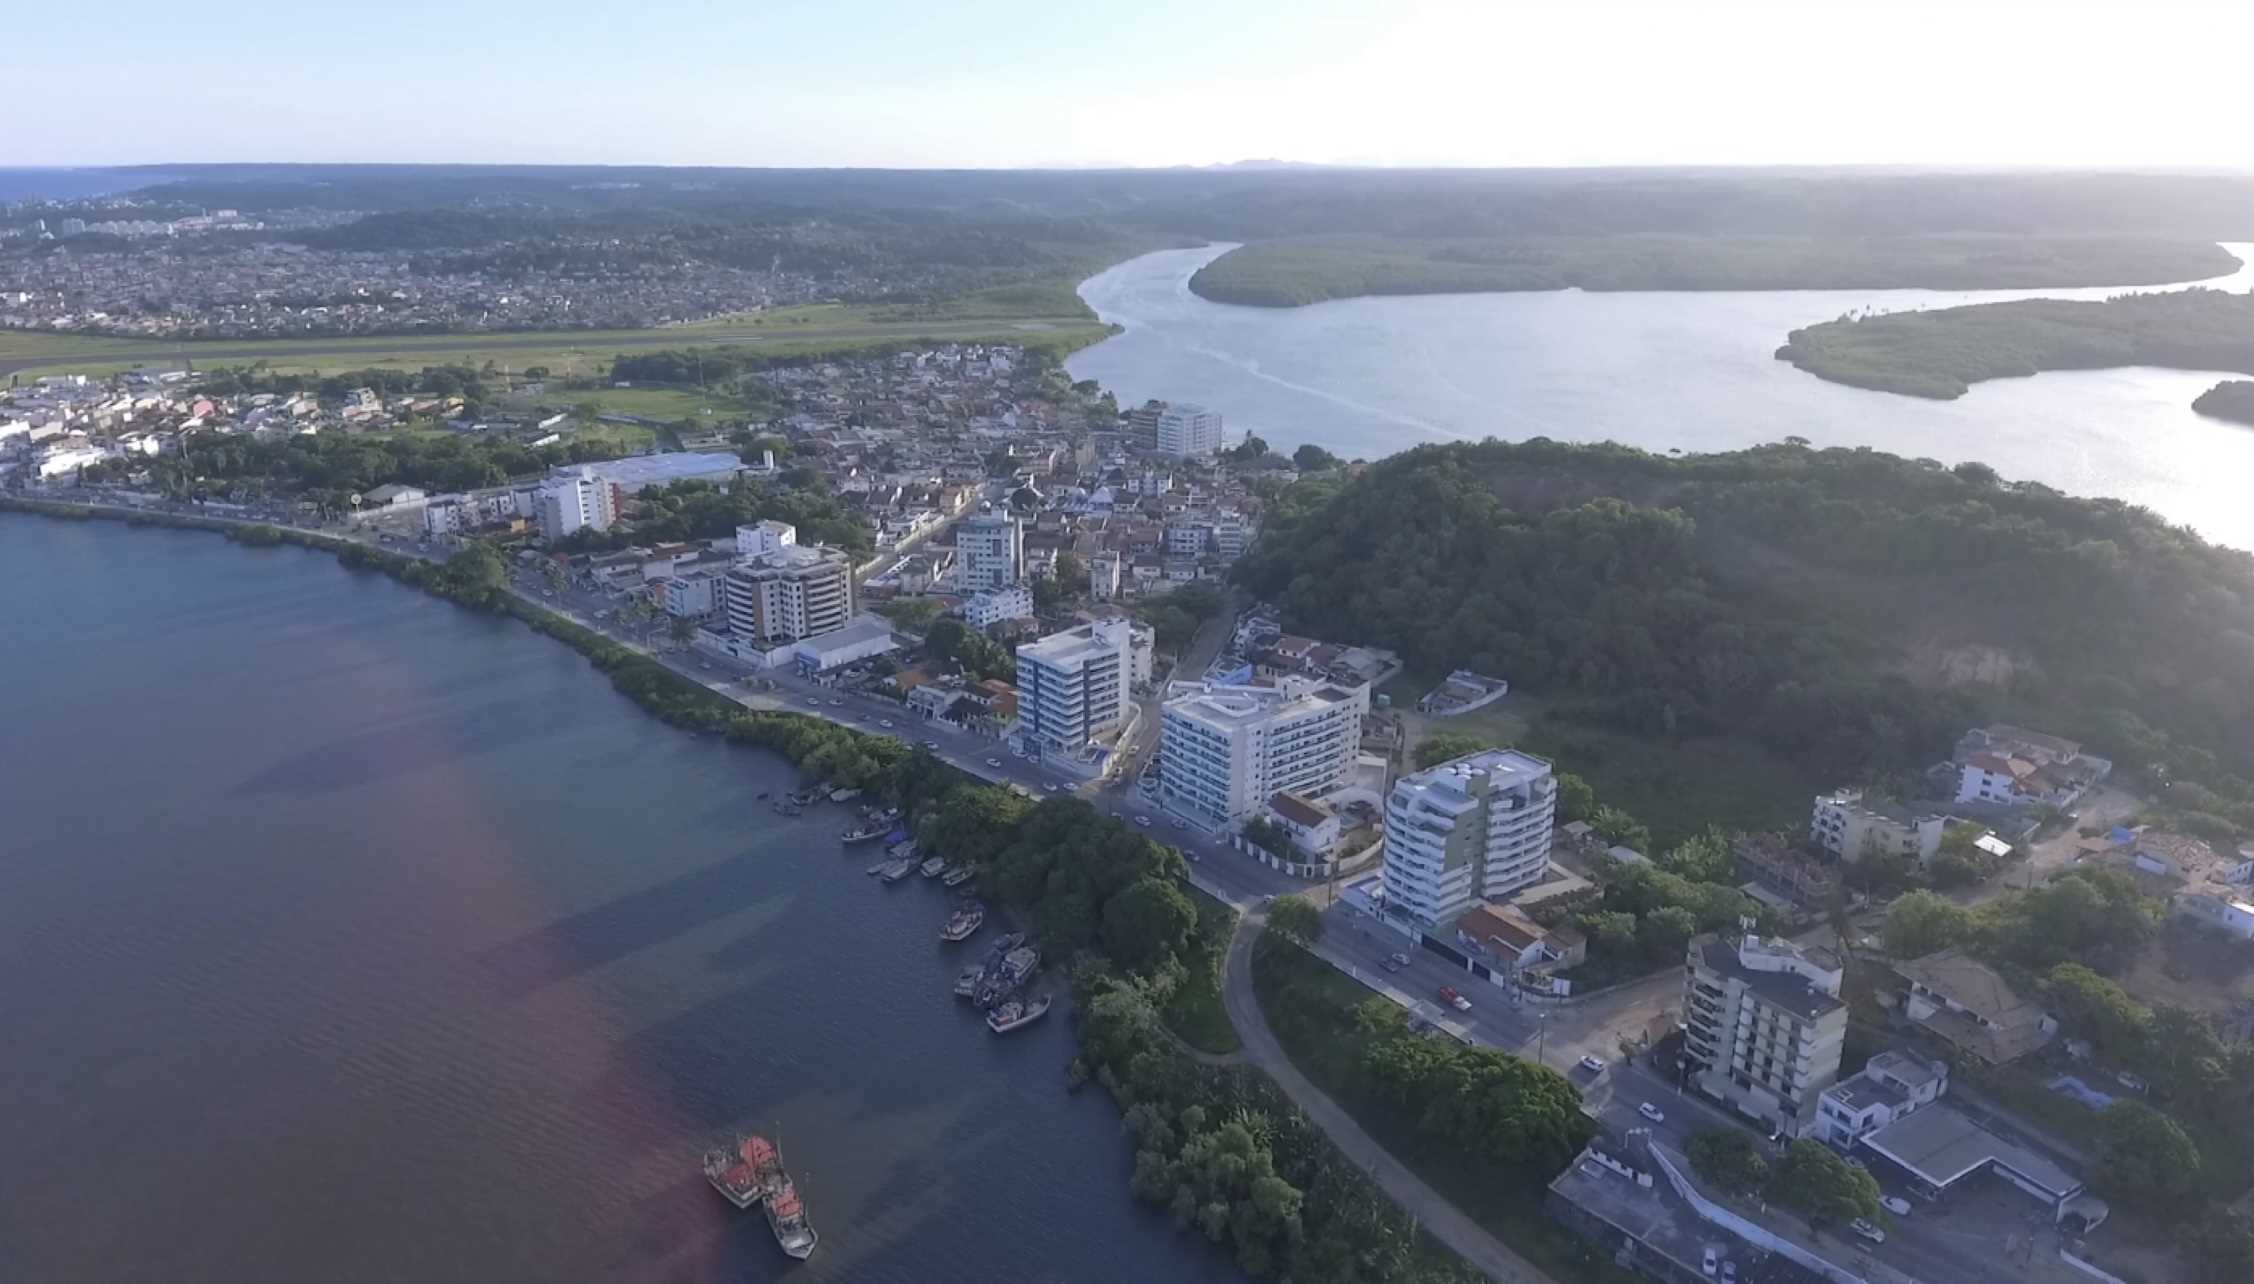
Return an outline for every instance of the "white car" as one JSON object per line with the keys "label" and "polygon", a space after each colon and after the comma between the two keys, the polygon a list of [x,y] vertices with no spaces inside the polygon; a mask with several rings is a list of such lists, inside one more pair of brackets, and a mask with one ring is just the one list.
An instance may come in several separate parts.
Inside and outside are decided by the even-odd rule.
{"label": "white car", "polygon": [[1652,1102],[1643,1102],[1638,1107],[1638,1113],[1646,1119],[1654,1123],[1663,1123],[1665,1118],[1664,1112]]}
{"label": "white car", "polygon": [[1717,1250],[1711,1247],[1706,1247],[1703,1252],[1701,1264],[1702,1273],[1713,1277],[1717,1272],[1720,1258]]}
{"label": "white car", "polygon": [[893,727],[894,723],[888,719],[880,720],[880,726],[884,728],[889,729]]}
{"label": "white car", "polygon": [[1593,1055],[1586,1055],[1579,1060],[1580,1067],[1594,1074],[1601,1073],[1605,1067],[1605,1061]]}
{"label": "white car", "polygon": [[833,698],[829,701],[830,707],[842,707],[845,703],[842,698]]}
{"label": "white car", "polygon": [[1883,1244],[1886,1240],[1885,1232],[1865,1219],[1857,1218],[1850,1223],[1850,1229],[1856,1234],[1875,1244]]}
{"label": "white car", "polygon": [[1044,787],[1047,791],[1053,793],[1060,792],[1062,787],[1057,782],[1047,782]]}
{"label": "white car", "polygon": [[1000,768],[1002,764],[1000,759],[996,757],[989,757],[984,760],[986,765],[991,768]]}
{"label": "white car", "polygon": [[1879,1201],[1882,1208],[1889,1213],[1899,1217],[1906,1217],[1911,1215],[1912,1209],[1908,1201],[1897,1196],[1883,1196]]}
{"label": "white car", "polygon": [[1137,826],[1148,828],[1152,822],[1150,817],[1146,815],[1138,815],[1134,817],[1134,822]]}

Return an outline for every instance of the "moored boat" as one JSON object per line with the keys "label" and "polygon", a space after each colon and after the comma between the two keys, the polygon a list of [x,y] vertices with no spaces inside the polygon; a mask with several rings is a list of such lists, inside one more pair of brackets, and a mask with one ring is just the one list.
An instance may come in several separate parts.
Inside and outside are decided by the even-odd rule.
{"label": "moored boat", "polygon": [[982,979],[974,1000],[981,1008],[990,1008],[1007,997],[1028,979],[1038,966],[1040,952],[1032,946],[1021,946],[1006,952],[997,968],[992,968]]}
{"label": "moored boat", "polygon": [[983,924],[984,910],[980,903],[974,900],[966,902],[955,911],[943,928],[940,934],[942,940],[949,942],[960,942],[975,934]]}
{"label": "moored boat", "polygon": [[941,879],[943,886],[951,888],[958,886],[974,877],[976,873],[975,866],[965,864],[953,868],[945,873]]}
{"label": "moored boat", "polygon": [[928,879],[938,877],[947,867],[948,863],[943,856],[934,856],[922,862],[920,872],[923,877]]}
{"label": "moored boat", "polygon": [[896,857],[883,865],[879,871],[879,876],[886,884],[895,883],[905,878],[916,866],[912,857]]}
{"label": "moored boat", "polygon": [[770,1142],[759,1136],[737,1137],[731,1145],[715,1148],[705,1153],[703,1167],[709,1182],[737,1208],[746,1210],[760,1202],[783,1177],[778,1153]]}
{"label": "moored boat", "polygon": [[841,835],[843,843],[850,845],[871,841],[884,837],[889,828],[889,823],[870,822],[847,830]]}
{"label": "moored boat", "polygon": [[975,965],[963,970],[959,975],[953,989],[954,994],[959,998],[970,999],[975,995],[978,983],[984,971],[983,966]]}
{"label": "moored boat", "polygon": [[1012,999],[1003,1003],[988,1014],[987,1021],[990,1031],[997,1034],[1007,1034],[1030,1024],[1045,1016],[1051,1005],[1052,997],[1044,993],[1028,1001]]}
{"label": "moored boat", "polygon": [[765,1198],[765,1213],[778,1244],[788,1256],[804,1261],[811,1256],[819,1242],[818,1235],[809,1224],[803,1199],[786,1175],[779,1187]]}

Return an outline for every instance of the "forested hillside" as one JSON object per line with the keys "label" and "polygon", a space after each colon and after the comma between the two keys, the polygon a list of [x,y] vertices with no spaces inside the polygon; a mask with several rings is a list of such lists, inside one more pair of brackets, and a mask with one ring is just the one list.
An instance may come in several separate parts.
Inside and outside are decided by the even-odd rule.
{"label": "forested hillside", "polygon": [[1966,721],[1998,715],[2082,739],[2130,769],[2159,762],[2176,774],[2176,803],[2254,826],[2254,557],[2218,548],[2121,502],[2072,499],[2035,484],[2003,482],[1984,465],[1943,466],[1870,452],[1785,446],[1682,459],[1541,441],[1423,447],[1375,464],[1351,481],[1310,480],[1286,493],[1238,574],[1248,587],[1281,603],[1291,628],[1396,647],[1423,672],[1463,665],[1507,677],[1564,717],[1670,743],[1694,737],[1748,737],[1774,753],[1848,779],[1918,766],[1943,756]]}

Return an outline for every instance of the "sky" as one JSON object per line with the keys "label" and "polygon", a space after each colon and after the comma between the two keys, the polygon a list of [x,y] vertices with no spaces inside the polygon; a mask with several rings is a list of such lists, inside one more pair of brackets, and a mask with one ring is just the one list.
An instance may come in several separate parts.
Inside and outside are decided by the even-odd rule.
{"label": "sky", "polygon": [[217,9],[169,0],[100,0],[99,5],[29,4],[10,17],[9,107],[0,111],[0,166],[210,161],[471,162],[768,166],[994,167],[1205,165],[1259,157],[1339,164],[1484,166],[1764,164],[2243,166],[2254,164],[2254,132],[2244,102],[2254,3],[1800,0],[1796,3],[1446,0],[646,0],[627,5],[568,0],[233,0]]}

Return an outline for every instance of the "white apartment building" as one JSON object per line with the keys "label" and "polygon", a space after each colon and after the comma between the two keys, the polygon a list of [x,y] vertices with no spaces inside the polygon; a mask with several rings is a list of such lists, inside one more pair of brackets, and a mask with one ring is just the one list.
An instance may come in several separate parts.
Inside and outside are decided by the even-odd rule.
{"label": "white apartment building", "polygon": [[1098,602],[1111,601],[1119,596],[1121,585],[1121,556],[1116,552],[1107,551],[1094,554],[1087,561],[1091,597]]}
{"label": "white apartment building", "polygon": [[956,581],[959,588],[969,592],[1005,588],[1021,581],[1025,575],[1022,523],[1006,514],[981,513],[964,519],[956,529]]}
{"label": "white apartment building", "polygon": [[1748,930],[1740,939],[1700,936],[1688,948],[1685,987],[1685,1055],[1694,1065],[1690,1079],[1702,1092],[1785,1134],[1796,1137],[1814,1129],[1820,1096],[1836,1082],[1847,1023],[1847,1006],[1837,997],[1844,971],[1828,951],[1804,949],[1782,939],[1764,940]]}
{"label": "white apartment building", "polygon": [[553,542],[581,529],[606,530],[616,518],[612,487],[597,477],[593,469],[583,467],[567,474],[550,478],[540,486],[536,502],[536,515],[542,538]]}
{"label": "white apartment building", "polygon": [[1852,1149],[1857,1139],[1886,1126],[1939,1099],[1948,1089],[1948,1068],[1942,1061],[1929,1062],[1904,1051],[1891,1050],[1872,1055],[1861,1072],[1822,1091],[1816,1122],[1817,1138],[1844,1152]]}
{"label": "white apartment building", "polygon": [[754,558],[776,553],[798,545],[796,528],[792,524],[771,520],[763,520],[755,524],[738,526],[735,535],[735,550],[738,558]]}
{"label": "white apartment building", "polygon": [[1033,617],[1034,607],[1031,591],[1025,586],[1020,584],[979,592],[965,601],[962,610],[965,623],[975,629],[983,629],[1004,621]]}
{"label": "white apartment building", "polygon": [[1840,790],[1814,798],[1811,825],[1811,841],[1849,863],[1871,855],[1906,857],[1922,865],[1937,854],[1947,820],[1939,814],[1913,814],[1893,802],[1865,794],[1862,790]]}
{"label": "white apartment building", "polygon": [[830,549],[790,544],[768,553],[739,561],[725,576],[724,603],[729,633],[756,646],[780,645],[842,628],[855,611],[850,559]]}
{"label": "white apartment building", "polygon": [[1235,686],[1195,682],[1172,683],[1163,709],[1159,755],[1161,800],[1166,807],[1210,824],[1234,824],[1259,813],[1280,792],[1315,798],[1348,781],[1355,764],[1368,697],[1367,687],[1349,688],[1302,678],[1285,678],[1276,687]]}
{"label": "white apartment building", "polygon": [[677,618],[699,620],[712,616],[719,611],[726,596],[726,573],[714,570],[700,570],[659,580],[662,590],[663,606],[668,615]]}
{"label": "white apartment building", "polygon": [[1219,413],[1191,403],[1174,403],[1159,411],[1155,428],[1156,448],[1159,452],[1183,458],[1213,454],[1220,449],[1223,437],[1223,421]]}
{"label": "white apartment building", "polygon": [[1097,735],[1120,724],[1129,706],[1131,623],[1125,619],[1109,619],[1068,630],[1016,648],[1019,737],[1030,745],[1074,754]]}
{"label": "white apartment building", "polygon": [[1131,684],[1137,688],[1148,687],[1154,677],[1155,631],[1147,625],[1133,624],[1130,629],[1129,654]]}
{"label": "white apartment building", "polygon": [[1548,761],[1516,750],[1487,750],[1398,778],[1387,798],[1384,829],[1384,914],[1395,928],[1425,933],[1451,924],[1481,899],[1499,902],[1543,879],[1548,863],[1556,801],[1556,783]]}

